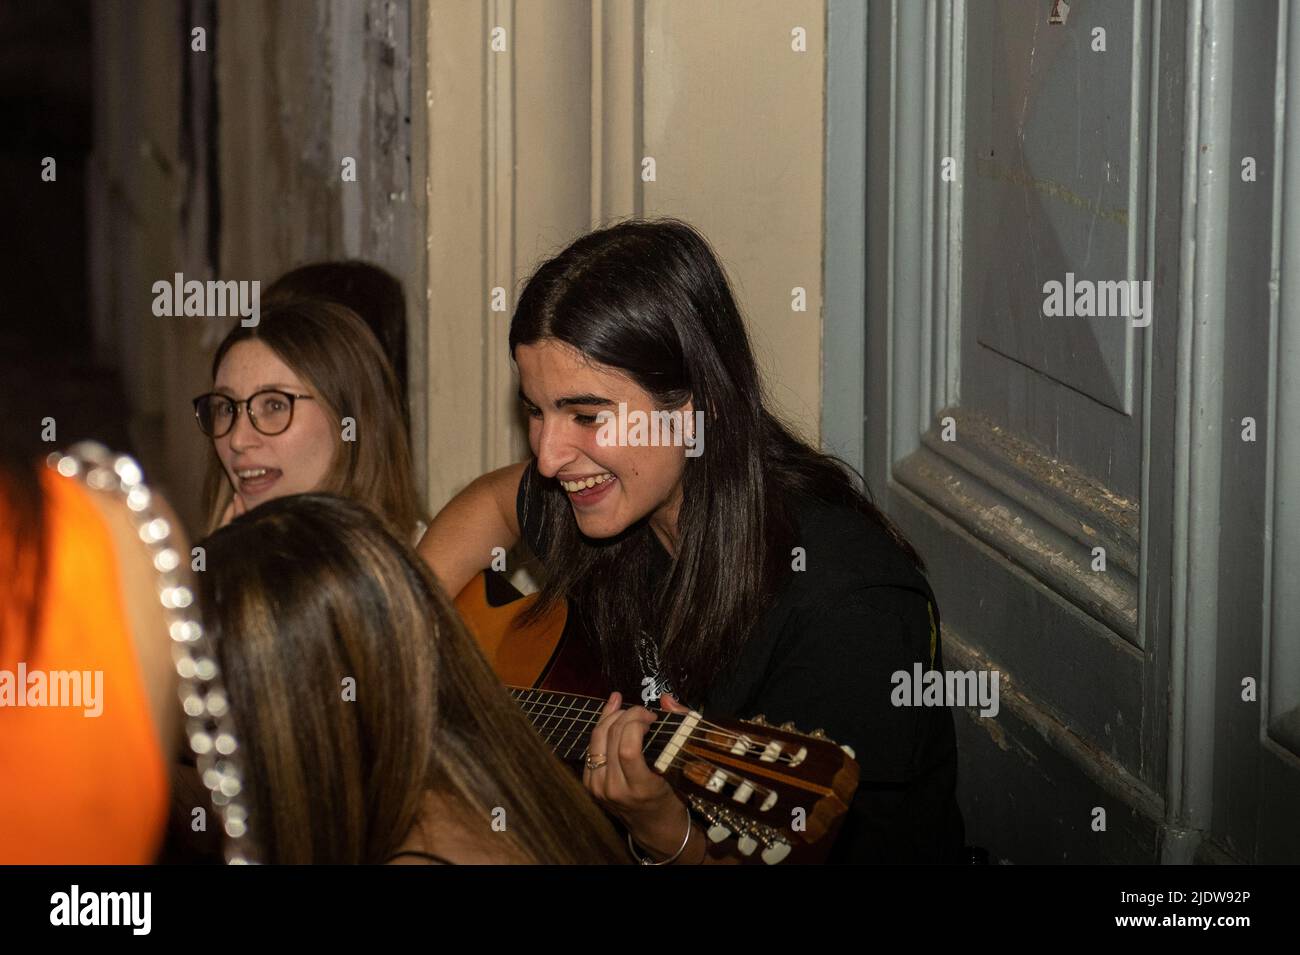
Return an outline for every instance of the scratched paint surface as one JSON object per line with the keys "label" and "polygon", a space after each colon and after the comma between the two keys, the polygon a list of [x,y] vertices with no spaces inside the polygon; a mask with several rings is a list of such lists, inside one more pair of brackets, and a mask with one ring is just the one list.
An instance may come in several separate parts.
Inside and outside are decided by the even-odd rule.
{"label": "scratched paint surface", "polygon": [[[1146,114],[1146,83],[1134,81],[1132,46],[1139,6],[1125,0],[1073,4],[1065,25],[1048,24],[1051,4],[1006,0],[972,7],[968,20],[966,229],[965,293],[977,344],[1123,414],[1131,412],[1132,331],[1123,319],[1044,317],[1044,282],[1066,282],[1066,273],[1096,282],[1144,278],[1129,271],[1130,232],[1137,238],[1138,270],[1146,204],[1130,210],[1130,181],[1144,182],[1143,123],[1131,123],[1131,104],[1136,100],[1140,117]],[[1104,29],[1105,50],[1094,50],[1097,28]]]}

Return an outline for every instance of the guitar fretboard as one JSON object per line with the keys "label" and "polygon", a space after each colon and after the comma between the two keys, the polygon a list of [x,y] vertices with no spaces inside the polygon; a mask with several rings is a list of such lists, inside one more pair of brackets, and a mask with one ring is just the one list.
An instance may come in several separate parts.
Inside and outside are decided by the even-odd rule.
{"label": "guitar fretboard", "polygon": [[[592,730],[600,720],[605,701],[599,698],[534,689],[512,687],[509,691],[538,732],[561,760],[568,762],[581,760],[585,755]],[[643,750],[648,763],[653,763],[684,721],[683,715],[655,710],[660,718],[647,729]]]}

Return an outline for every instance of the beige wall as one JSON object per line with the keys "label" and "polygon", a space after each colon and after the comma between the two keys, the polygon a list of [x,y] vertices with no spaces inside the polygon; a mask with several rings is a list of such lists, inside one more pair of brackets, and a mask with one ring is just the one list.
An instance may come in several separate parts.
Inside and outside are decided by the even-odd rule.
{"label": "beige wall", "polygon": [[[726,266],[749,326],[770,393],[777,408],[813,442],[819,439],[824,81],[824,5],[818,0],[756,2],[686,3],[658,0],[646,3],[644,43],[644,153],[657,159],[657,182],[644,184],[643,212],[673,215],[689,220],[711,240]],[[807,312],[791,311],[793,287],[807,289]],[[791,31],[799,26],[807,32],[807,52],[793,52]]]}
{"label": "beige wall", "polygon": [[[506,345],[510,314],[521,282],[538,261],[596,225],[635,214],[673,214],[696,224],[718,249],[745,310],[775,406],[813,441],[819,437],[824,21],[824,0],[435,0],[401,5],[379,0],[243,3],[218,3],[215,68],[220,102],[218,278],[266,280],[308,258],[360,256],[387,266],[406,282],[412,329],[410,361],[417,460],[434,509],[477,475],[528,453]],[[145,411],[140,422],[183,515],[195,524],[204,444],[194,429],[187,399],[207,386],[207,363],[221,326],[163,325],[148,312],[150,282],[179,270],[206,279],[205,222],[180,223],[176,210],[193,175],[177,155],[181,23],[158,1],[104,4],[96,30],[112,62],[101,61],[101,90],[116,125],[105,133],[103,201],[111,262],[102,263],[101,325],[120,338]],[[358,159],[359,182],[342,183],[340,161],[346,154]],[[791,288],[807,289],[807,312],[791,311]],[[491,289],[507,290],[507,311],[490,311]],[[806,30],[807,53],[790,49],[794,27]],[[655,159],[656,181],[642,182],[642,159]],[[505,52],[491,50],[493,27],[505,29]],[[140,161],[145,141],[162,159]]]}
{"label": "beige wall", "polygon": [[[540,259],[595,225],[629,214],[676,215],[697,225],[718,249],[745,310],[775,406],[811,440],[819,439],[825,4],[820,0],[742,0],[705,4],[673,0],[488,0],[484,3],[434,0],[429,20],[429,406],[429,499],[436,508],[476,475],[526,455],[526,432],[514,398],[516,385],[506,349],[509,314],[489,311],[490,288],[507,288],[511,309],[521,282]],[[807,290],[807,312],[791,311],[793,287]],[[656,162],[656,181],[643,183],[641,159],[650,155]],[[807,52],[792,50],[793,28],[806,30]],[[491,50],[492,31],[504,28],[505,52]]]}

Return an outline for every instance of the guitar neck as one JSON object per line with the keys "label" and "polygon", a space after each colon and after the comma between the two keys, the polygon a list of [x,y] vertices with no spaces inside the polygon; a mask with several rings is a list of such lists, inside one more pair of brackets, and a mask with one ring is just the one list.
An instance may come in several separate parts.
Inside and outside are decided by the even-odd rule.
{"label": "guitar neck", "polygon": [[[583,759],[592,730],[599,720],[606,701],[600,698],[528,688],[510,687],[509,691],[539,734],[562,761],[573,762]],[[685,719],[684,715],[659,711],[661,718],[648,730],[643,748],[648,763],[653,764],[677,735]]]}
{"label": "guitar neck", "polygon": [[[823,858],[857,788],[859,769],[849,753],[817,731],[802,734],[791,725],[771,726],[759,715],[750,720],[706,720],[696,711],[681,713],[658,711],[658,720],[647,729],[642,747],[646,760],[706,824],[708,838],[715,843],[735,836],[739,856],[774,865],[799,846],[797,857],[807,862]],[[563,762],[578,763],[586,754],[592,730],[599,721],[606,701],[596,697],[514,686],[507,689],[542,738]]]}
{"label": "guitar neck", "polygon": [[[734,838],[737,859],[776,865],[793,852],[796,861],[820,861],[829,850],[858,784],[858,767],[847,748],[836,744],[820,729],[804,734],[788,722],[774,727],[760,715],[747,719],[658,711],[658,719],[646,731],[642,749],[647,761],[685,801],[715,844]],[[456,607],[487,653],[509,693],[542,738],[561,760],[576,765],[583,759],[606,702],[602,697],[540,689],[544,686],[591,688],[603,684],[595,660],[581,660],[574,654],[587,646],[583,640],[568,639],[564,613],[524,626],[516,624],[519,612],[533,596],[496,606],[488,602],[487,578],[481,574],[457,596]]]}

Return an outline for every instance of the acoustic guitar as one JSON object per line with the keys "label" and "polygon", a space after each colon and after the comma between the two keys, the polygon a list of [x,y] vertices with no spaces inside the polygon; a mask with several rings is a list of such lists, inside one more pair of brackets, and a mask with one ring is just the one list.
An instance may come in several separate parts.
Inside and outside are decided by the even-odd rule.
{"label": "acoustic guitar", "polygon": [[[658,710],[660,717],[647,733],[644,751],[648,762],[709,825],[707,837],[716,844],[735,836],[741,861],[774,864],[784,861],[813,862],[825,859],[858,784],[859,769],[850,749],[830,741],[821,730],[801,734],[791,723],[771,727],[761,715],[748,720],[711,719],[694,710],[682,715]],[[513,697],[560,759],[580,768],[591,732],[609,695],[595,657],[563,607],[529,626],[515,621],[537,598],[521,595],[500,575],[490,571],[476,576],[457,597],[454,605]]]}

